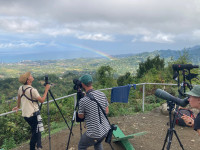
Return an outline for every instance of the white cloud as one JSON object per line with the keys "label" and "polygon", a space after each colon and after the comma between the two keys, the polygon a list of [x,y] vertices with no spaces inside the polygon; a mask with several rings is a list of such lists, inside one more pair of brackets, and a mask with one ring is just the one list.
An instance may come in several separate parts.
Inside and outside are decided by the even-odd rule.
{"label": "white cloud", "polygon": [[47,45],[44,43],[39,42],[31,43],[24,42],[20,42],[18,43],[4,43],[0,44],[0,49],[5,48],[21,48],[19,47],[25,48],[29,48],[37,46]]}
{"label": "white cloud", "polygon": [[99,33],[97,34],[91,34],[77,35],[77,38],[80,39],[88,40],[101,41],[113,41],[114,40],[112,36],[108,35],[104,35],[104,34]]}
{"label": "white cloud", "polygon": [[156,35],[147,35],[143,36],[140,40],[144,42],[148,42],[161,43],[173,43],[174,41],[173,40],[174,36],[173,35],[169,35],[160,33]]}
{"label": "white cloud", "polygon": [[41,24],[37,21],[26,17],[14,17],[16,16],[10,17],[6,16],[2,17],[1,15],[0,20],[0,26],[1,30],[7,30],[9,32],[11,31],[23,33],[27,32],[29,33],[35,31],[39,28],[39,24]]}
{"label": "white cloud", "polygon": [[[131,42],[143,41],[141,42],[167,43],[176,43],[177,41],[182,42],[184,47],[185,42],[197,43],[199,38],[200,22],[200,0],[161,0],[116,0],[56,0],[36,0],[32,1],[22,0],[18,1],[14,0],[0,0],[0,31],[8,34],[5,36],[11,36],[14,34],[31,34],[31,37],[37,39],[65,36],[70,36],[85,40],[102,41],[121,41],[115,37],[120,38],[126,36],[131,36],[135,38]],[[185,38],[180,38],[182,34]]]}
{"label": "white cloud", "polygon": [[50,29],[44,29],[42,32],[44,33],[55,37],[60,36],[64,36],[72,34],[74,32],[72,30],[65,28],[52,28]]}
{"label": "white cloud", "polygon": [[193,36],[199,38],[200,38],[200,29],[198,30],[193,31]]}

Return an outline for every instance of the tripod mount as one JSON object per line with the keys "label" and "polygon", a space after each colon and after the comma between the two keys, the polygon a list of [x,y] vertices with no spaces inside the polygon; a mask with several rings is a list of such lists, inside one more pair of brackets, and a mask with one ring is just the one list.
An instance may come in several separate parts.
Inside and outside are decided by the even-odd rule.
{"label": "tripod mount", "polygon": [[[175,113],[178,109],[179,106],[177,104],[175,109],[174,106],[175,108],[175,103],[172,101],[167,101],[168,108],[169,114],[169,124],[170,128],[167,131],[166,138],[165,136],[164,144],[162,150],[164,150],[166,143],[168,142],[167,146],[167,150],[169,150],[172,142],[173,133],[174,133],[178,141],[180,146],[181,146],[182,150],[184,150],[183,146],[179,138],[175,129],[176,113]],[[174,114],[172,115],[172,111],[175,110]],[[173,118],[171,117],[173,116]]]}
{"label": "tripod mount", "polygon": [[74,86],[74,90],[77,90],[77,100],[76,104],[74,108],[74,111],[71,123],[70,133],[69,136],[66,150],[68,150],[71,137],[72,133],[73,125],[75,121],[75,118],[77,122],[80,122],[80,134],[82,137],[82,127],[81,122],[82,122],[85,120],[78,117],[78,113],[79,103],[80,99],[84,97],[84,93],[83,95],[82,91],[81,87],[82,89],[82,85],[81,83],[78,79],[74,79],[73,82],[75,84]]}
{"label": "tripod mount", "polygon": [[[56,106],[58,109],[60,113],[66,124],[69,129],[70,129],[70,128],[61,110],[54,97],[53,94],[49,88],[49,92],[48,90],[47,96],[47,108],[48,120],[48,124],[49,138],[49,150],[51,150],[51,141],[50,126],[50,116],[49,101],[49,95],[48,94],[48,92],[53,99],[55,104],[56,104]],[[50,82],[48,80],[48,75],[45,75],[45,81],[44,86],[47,86],[45,85],[50,84]],[[42,108],[42,105],[41,106]]]}

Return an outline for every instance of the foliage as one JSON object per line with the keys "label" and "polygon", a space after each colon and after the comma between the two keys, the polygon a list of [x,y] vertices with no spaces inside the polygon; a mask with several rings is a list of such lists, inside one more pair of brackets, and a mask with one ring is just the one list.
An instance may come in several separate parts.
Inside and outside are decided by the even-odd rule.
{"label": "foliage", "polygon": [[117,82],[118,86],[122,86],[125,85],[130,84],[134,81],[134,77],[132,77],[130,72],[126,72],[126,74],[118,77]]}
{"label": "foliage", "polygon": [[151,60],[149,56],[145,62],[143,62],[139,63],[139,69],[137,71],[137,77],[140,78],[144,76],[142,75],[144,75],[150,70],[154,68],[154,69],[159,70],[163,69],[165,65],[164,60],[165,59],[161,59],[159,55],[158,55],[153,58]]}
{"label": "foliage", "polygon": [[9,138],[4,140],[2,147],[4,150],[8,150],[13,148],[16,147],[15,140],[14,141],[13,137],[11,137]]}
{"label": "foliage", "polygon": [[109,66],[101,66],[97,71],[96,78],[97,76],[98,84],[99,84],[103,87],[107,87],[111,86],[111,87],[115,85],[116,85],[115,81],[113,77],[113,74],[114,70]]}

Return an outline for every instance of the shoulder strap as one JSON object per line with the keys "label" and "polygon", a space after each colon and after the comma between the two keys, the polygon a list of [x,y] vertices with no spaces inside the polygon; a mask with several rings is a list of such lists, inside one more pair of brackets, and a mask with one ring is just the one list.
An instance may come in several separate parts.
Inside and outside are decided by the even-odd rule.
{"label": "shoulder strap", "polygon": [[[99,103],[94,97],[91,93],[90,95],[90,92],[87,92],[86,94],[90,99],[91,100],[97,103],[99,109],[100,108],[101,109],[105,117],[108,121],[109,124],[111,125],[105,112]],[[100,116],[100,113],[99,114]],[[100,117],[100,119],[101,119],[101,118]],[[100,120],[100,122],[101,122],[101,121]]]}
{"label": "shoulder strap", "polygon": [[[24,90],[22,85],[22,93],[21,98],[24,96],[29,100],[33,102],[37,102],[38,104],[38,101],[37,100],[33,100],[32,97],[32,88],[30,87],[28,87]],[[30,98],[26,95],[25,94],[26,90],[28,89],[31,88],[30,91],[31,98]]]}

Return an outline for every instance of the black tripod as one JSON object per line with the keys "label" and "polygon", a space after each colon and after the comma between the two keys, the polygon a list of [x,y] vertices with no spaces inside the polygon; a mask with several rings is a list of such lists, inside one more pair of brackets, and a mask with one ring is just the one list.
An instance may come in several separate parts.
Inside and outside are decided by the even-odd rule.
{"label": "black tripod", "polygon": [[169,115],[169,123],[170,127],[167,132],[164,142],[164,144],[162,150],[164,150],[166,143],[167,142],[168,142],[167,146],[167,150],[169,150],[172,142],[173,134],[174,133],[182,149],[183,150],[184,150],[183,146],[180,140],[174,127],[175,127],[176,115],[176,113],[175,113],[178,109],[179,106],[177,104],[175,111],[173,115],[173,121],[172,118],[172,112],[175,106],[175,103],[171,101],[167,101],[168,106],[169,108],[168,107]]}
{"label": "black tripod", "polygon": [[[54,101],[54,102],[56,105],[60,113],[69,129],[70,129],[70,128],[62,112],[55,99],[50,89],[49,89],[48,93],[47,93],[47,106],[48,120],[48,124],[49,138],[49,150],[51,150],[51,141],[50,126],[50,117],[49,102],[49,95],[48,94],[49,93],[52,98]],[[45,75],[45,82],[44,86],[46,86],[46,84],[50,84],[48,81],[48,77],[49,76]],[[40,110],[42,106],[43,105],[41,105]]]}
{"label": "black tripod", "polygon": [[73,117],[71,123],[70,133],[69,136],[66,150],[68,150],[71,137],[72,133],[72,130],[75,119],[76,119],[77,122],[80,122],[80,133],[82,137],[82,127],[81,122],[82,122],[85,120],[83,119],[78,118],[78,116],[76,116],[79,105],[79,101],[83,96],[84,98],[84,94],[82,92],[81,88],[79,87],[76,87],[76,84],[74,88],[75,90],[77,88],[77,100],[76,105],[74,109]]}

